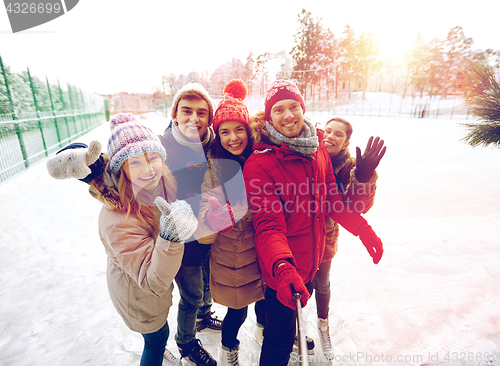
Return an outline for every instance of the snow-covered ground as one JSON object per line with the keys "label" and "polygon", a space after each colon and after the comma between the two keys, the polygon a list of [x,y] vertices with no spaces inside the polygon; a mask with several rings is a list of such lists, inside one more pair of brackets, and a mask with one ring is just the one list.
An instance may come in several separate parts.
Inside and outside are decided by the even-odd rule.
{"label": "snow-covered ground", "polygon": [[[384,258],[375,266],[360,241],[346,232],[341,232],[339,251],[333,262],[330,328],[337,356],[335,364],[355,365],[500,365],[500,361],[487,361],[487,354],[500,352],[500,149],[472,148],[459,141],[466,134],[458,119],[420,119],[347,116],[354,126],[351,153],[358,146],[364,148],[369,135],[381,135],[389,148],[378,169],[379,179],[375,205],[366,217],[385,244]],[[97,218],[101,205],[89,196],[86,185],[76,181],[50,179],[43,161],[0,185],[0,365],[42,366],[65,365],[112,366],[139,365],[142,337],[128,330],[114,309],[108,295],[105,278],[106,256],[97,233]],[[255,318],[252,308],[239,336],[241,343],[240,360],[242,365],[258,365],[259,347],[254,339]],[[304,310],[308,335],[316,340],[316,353],[311,359],[311,365],[328,365],[321,357],[313,298]],[[220,334],[201,332],[198,337],[218,361],[220,352]],[[97,138],[106,146],[109,128],[105,124],[78,140],[85,143]],[[169,319],[171,330],[168,348],[178,355],[174,340],[177,307],[173,305]],[[143,120],[160,134],[168,122],[166,118],[152,118]],[[324,122],[331,116],[308,113],[314,122]],[[214,305],[217,314],[221,319],[225,314],[223,306]],[[178,302],[178,292],[174,291],[174,302]]]}

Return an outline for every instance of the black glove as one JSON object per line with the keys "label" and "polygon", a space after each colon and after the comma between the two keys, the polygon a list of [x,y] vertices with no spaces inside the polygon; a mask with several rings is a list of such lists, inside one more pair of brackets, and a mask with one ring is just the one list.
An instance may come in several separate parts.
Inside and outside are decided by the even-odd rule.
{"label": "black glove", "polygon": [[368,182],[372,176],[375,170],[386,151],[386,147],[384,145],[384,141],[377,137],[376,136],[375,141],[372,135],[368,141],[366,148],[362,156],[361,151],[359,147],[356,147],[356,177],[360,183],[364,183]]}

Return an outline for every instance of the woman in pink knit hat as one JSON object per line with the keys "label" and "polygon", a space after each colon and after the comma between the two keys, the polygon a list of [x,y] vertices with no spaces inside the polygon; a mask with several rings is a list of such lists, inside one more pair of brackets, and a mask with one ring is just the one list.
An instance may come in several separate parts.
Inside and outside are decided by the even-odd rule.
{"label": "woman in pink knit hat", "polygon": [[145,342],[140,365],[145,366],[162,365],[164,357],[175,358],[165,348],[169,334],[167,319],[172,302],[173,281],[181,264],[185,240],[190,237],[197,227],[197,220],[188,204],[184,201],[176,200],[176,182],[169,168],[165,165],[166,153],[157,136],[147,127],[141,124],[130,114],[120,114],[111,119],[111,133],[108,144],[108,162],[103,168],[102,177],[91,182],[90,191],[103,205],[99,217],[99,234],[108,257],[107,266],[107,280],[109,293],[113,304],[127,326],[132,330],[142,334]]}

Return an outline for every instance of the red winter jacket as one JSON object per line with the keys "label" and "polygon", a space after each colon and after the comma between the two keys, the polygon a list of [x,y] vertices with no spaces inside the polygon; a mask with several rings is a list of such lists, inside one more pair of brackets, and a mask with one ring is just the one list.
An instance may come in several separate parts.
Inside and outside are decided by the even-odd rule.
{"label": "red winter jacket", "polygon": [[274,273],[276,263],[282,260],[287,260],[295,266],[305,284],[311,281],[322,259],[325,246],[325,218],[327,214],[352,233],[355,234],[360,225],[366,222],[358,213],[349,213],[337,190],[333,169],[326,148],[322,142],[323,132],[318,130],[320,145],[315,153],[307,158],[283,144],[279,147],[272,144],[265,135],[267,131],[261,129],[259,138],[255,139],[254,151],[245,163],[243,174],[248,199],[253,212],[253,221],[255,229],[255,245],[263,277],[267,285],[273,289],[277,288]]}

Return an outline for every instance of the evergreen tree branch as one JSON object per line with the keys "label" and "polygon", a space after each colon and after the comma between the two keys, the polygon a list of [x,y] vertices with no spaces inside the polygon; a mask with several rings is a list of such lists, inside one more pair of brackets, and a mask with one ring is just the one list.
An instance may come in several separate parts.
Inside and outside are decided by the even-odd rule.
{"label": "evergreen tree branch", "polygon": [[471,62],[465,67],[460,79],[460,83],[462,88],[465,92],[464,100],[471,114],[478,118],[478,123],[468,123],[462,124],[467,128],[469,132],[462,140],[474,147],[482,145],[485,146],[492,145],[500,148],[500,86],[492,68],[484,62]]}

